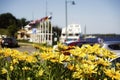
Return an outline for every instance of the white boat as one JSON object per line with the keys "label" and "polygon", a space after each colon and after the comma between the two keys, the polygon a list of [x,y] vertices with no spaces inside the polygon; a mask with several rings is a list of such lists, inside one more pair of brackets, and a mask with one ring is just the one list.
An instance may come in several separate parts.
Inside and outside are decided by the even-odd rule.
{"label": "white boat", "polygon": [[70,24],[69,26],[68,24],[67,30],[65,26],[65,28],[62,28],[62,30],[60,38],[60,42],[62,42],[62,43],[70,41],[71,43],[71,41],[75,41],[79,40],[79,38],[81,34],[81,26],[78,24]]}

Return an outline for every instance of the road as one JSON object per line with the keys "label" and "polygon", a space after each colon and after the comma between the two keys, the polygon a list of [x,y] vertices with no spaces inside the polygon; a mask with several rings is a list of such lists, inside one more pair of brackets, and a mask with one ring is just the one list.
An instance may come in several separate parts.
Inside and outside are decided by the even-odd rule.
{"label": "road", "polygon": [[24,45],[21,46],[16,48],[12,48],[10,49],[15,49],[21,52],[23,52],[28,51],[26,52],[32,53],[36,51],[36,50],[33,46],[29,45],[25,45],[23,46]]}
{"label": "road", "polygon": [[[12,48],[10,49],[15,49],[21,52],[25,52],[26,51],[30,53],[32,53],[36,51],[38,51],[31,45],[33,44],[23,43],[19,43],[19,47]],[[1,45],[0,47],[1,49]]]}

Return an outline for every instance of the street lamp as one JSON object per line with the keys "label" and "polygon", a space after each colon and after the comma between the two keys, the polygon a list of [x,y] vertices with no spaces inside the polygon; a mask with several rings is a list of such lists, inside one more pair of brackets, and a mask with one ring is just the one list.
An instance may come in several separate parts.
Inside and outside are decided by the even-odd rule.
{"label": "street lamp", "polygon": [[48,4],[47,0],[46,1],[46,7],[45,16],[47,16]]}
{"label": "street lamp", "polygon": [[65,17],[66,21],[65,25],[66,27],[66,40],[67,38],[67,29],[68,23],[67,16],[68,18],[67,11],[67,4],[70,3],[73,5],[75,5],[75,2],[70,0],[65,0]]}

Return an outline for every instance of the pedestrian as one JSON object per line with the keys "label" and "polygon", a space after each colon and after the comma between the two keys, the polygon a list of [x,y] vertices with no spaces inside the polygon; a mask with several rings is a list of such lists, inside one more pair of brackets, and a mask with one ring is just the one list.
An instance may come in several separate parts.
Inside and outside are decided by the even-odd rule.
{"label": "pedestrian", "polygon": [[104,42],[105,41],[101,38],[98,38],[98,43],[100,43],[100,44]]}

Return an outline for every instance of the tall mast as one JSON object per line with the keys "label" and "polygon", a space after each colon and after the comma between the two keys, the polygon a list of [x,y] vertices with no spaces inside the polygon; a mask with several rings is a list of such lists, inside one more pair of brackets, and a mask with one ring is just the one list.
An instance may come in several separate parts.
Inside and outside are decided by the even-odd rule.
{"label": "tall mast", "polygon": [[86,36],[86,25],[85,23],[84,32],[84,39]]}
{"label": "tall mast", "polygon": [[47,0],[46,1],[46,7],[45,16],[47,16],[48,5]]}

